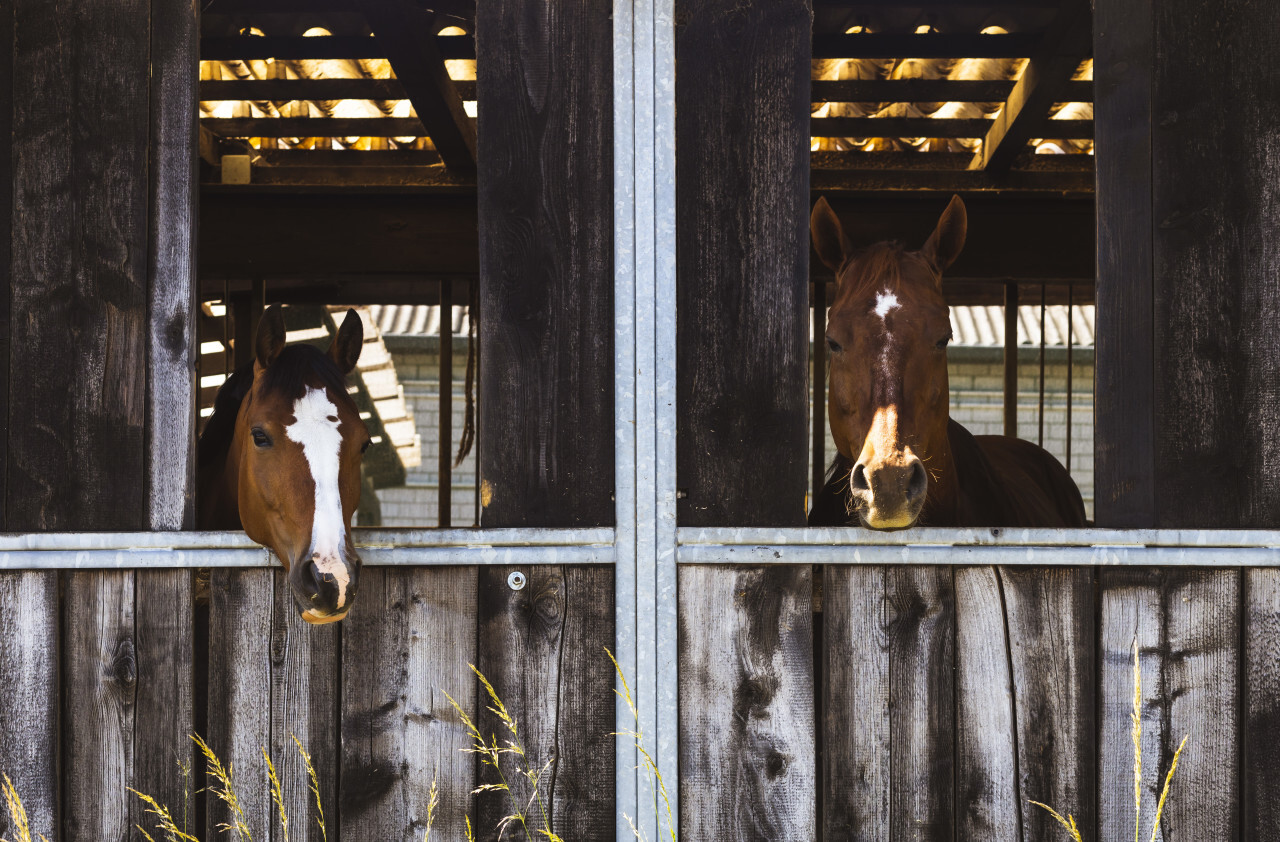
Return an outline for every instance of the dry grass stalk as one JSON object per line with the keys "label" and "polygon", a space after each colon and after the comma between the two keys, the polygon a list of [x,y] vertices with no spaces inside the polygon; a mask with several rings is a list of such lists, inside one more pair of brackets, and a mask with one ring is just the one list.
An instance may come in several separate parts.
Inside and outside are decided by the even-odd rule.
{"label": "dry grass stalk", "polygon": [[223,766],[222,762],[202,738],[198,735],[191,735],[191,739],[200,749],[206,760],[206,771],[216,785],[206,788],[212,795],[227,806],[230,814],[230,821],[218,825],[218,829],[225,833],[235,832],[238,840],[252,842],[252,836],[247,824],[247,820],[236,793],[233,782],[233,765]]}
{"label": "dry grass stalk", "polygon": [[[10,818],[10,823],[17,833],[17,838],[12,842],[33,842],[30,826],[25,808],[15,787],[6,773],[3,777],[3,784],[0,788],[3,792]],[[49,842],[45,836],[39,835],[40,842]],[[10,841],[0,838],[0,842],[8,842]]]}
{"label": "dry grass stalk", "polygon": [[[168,808],[160,804],[151,796],[132,788],[127,789],[149,806],[144,812],[149,813],[157,817],[158,829],[164,833],[166,842],[200,842],[197,838],[178,828],[175,823]],[[135,826],[149,842],[155,842],[150,834],[140,825]]]}
{"label": "dry grass stalk", "polygon": [[317,809],[317,821],[321,834],[322,842],[327,842],[327,833],[316,772],[309,753],[304,748],[296,735],[290,734],[295,743],[298,751],[304,761],[308,776],[310,790],[314,796]]}
{"label": "dry grass stalk", "polygon": [[274,766],[265,747],[260,747],[267,769],[271,796],[277,810],[282,829],[283,842],[288,842],[289,838],[288,829],[288,817],[284,806],[281,785]]}
{"label": "dry grass stalk", "polygon": [[[624,736],[630,738],[642,759],[641,766],[646,772],[659,832],[661,832],[661,824],[659,808],[659,798],[665,807],[667,822],[667,829],[672,842],[676,842],[672,810],[665,783],[655,762],[643,742],[643,735],[639,728],[639,714],[623,670],[611,651],[605,646],[605,652],[614,666],[616,674],[622,686],[622,691],[615,689],[614,693],[624,700],[636,723],[636,730],[614,732],[614,736]],[[630,816],[624,815],[635,837],[642,842],[647,841]]]}
{"label": "dry grass stalk", "polygon": [[1072,815],[1070,814],[1065,818],[1054,809],[1046,804],[1032,800],[1028,802],[1045,810],[1060,824],[1067,830],[1074,842],[1082,842],[1081,835]]}
{"label": "dry grass stalk", "polygon": [[427,820],[424,838],[424,842],[430,842],[430,838],[435,816],[435,813],[439,803],[437,782],[438,776],[438,769],[433,773],[433,777],[429,793],[429,798],[427,808]]}
{"label": "dry grass stalk", "polygon": [[1170,769],[1167,774],[1159,801],[1150,841],[1155,842],[1163,811],[1173,777],[1178,765],[1180,756],[1190,735],[1185,735],[1173,757]]}

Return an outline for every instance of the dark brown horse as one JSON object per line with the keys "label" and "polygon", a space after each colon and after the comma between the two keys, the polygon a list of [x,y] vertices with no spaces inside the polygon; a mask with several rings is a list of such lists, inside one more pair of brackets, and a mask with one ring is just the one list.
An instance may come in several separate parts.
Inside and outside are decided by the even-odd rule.
{"label": "dark brown horse", "polygon": [[347,390],[346,376],[358,362],[363,340],[362,321],[353,310],[347,314],[327,354],[310,345],[285,346],[285,328],[279,305],[268,308],[260,323],[253,362],[238,369],[219,390],[214,409],[199,443],[199,524],[202,529],[243,529],[251,539],[270,548],[282,562],[302,618],[313,624],[343,620],[356,593],[361,562],[352,543],[349,526],[360,499],[362,454],[369,444],[369,432]]}
{"label": "dark brown horse", "polygon": [[829,315],[827,338],[830,351],[829,420],[838,455],[808,518],[811,525],[861,524],[874,529],[898,529],[913,526],[1084,526],[1086,522],[1081,494],[1065,468],[1047,451],[1027,441],[1003,436],[974,436],[950,418],[946,347],[951,338],[949,311],[942,292],[942,274],[960,254],[966,237],[967,219],[964,203],[956,195],[944,211],[935,230],[919,251],[908,251],[894,243],[878,243],[856,252],[826,200],[820,198],[811,215],[811,232],[818,255],[837,275],[838,293]]}

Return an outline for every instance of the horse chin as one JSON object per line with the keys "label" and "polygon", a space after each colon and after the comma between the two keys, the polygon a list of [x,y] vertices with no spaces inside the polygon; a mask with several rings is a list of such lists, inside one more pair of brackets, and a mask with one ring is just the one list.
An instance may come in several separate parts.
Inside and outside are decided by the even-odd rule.
{"label": "horse chin", "polygon": [[330,615],[324,615],[312,609],[301,610],[301,616],[303,620],[310,624],[317,625],[339,622],[346,618],[348,611]]}
{"label": "horse chin", "polygon": [[890,517],[879,511],[870,512],[860,509],[856,512],[860,521],[865,528],[880,531],[896,531],[910,528],[916,524],[919,518],[920,511],[913,512],[901,510]]}

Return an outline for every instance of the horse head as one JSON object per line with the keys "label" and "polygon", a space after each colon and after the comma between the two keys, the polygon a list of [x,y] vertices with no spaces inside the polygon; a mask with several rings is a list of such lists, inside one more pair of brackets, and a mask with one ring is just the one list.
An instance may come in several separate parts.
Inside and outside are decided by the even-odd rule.
{"label": "horse head", "polygon": [[347,390],[346,376],[355,366],[362,350],[363,330],[359,315],[349,310],[327,354],[310,345],[285,346],[285,326],[278,304],[265,311],[257,335],[251,383],[240,405],[226,466],[235,491],[241,524],[249,537],[274,551],[287,571],[289,585],[303,619],[313,624],[343,620],[356,594],[361,563],[348,529],[361,497],[361,458],[370,441],[368,430]]}
{"label": "horse head", "polygon": [[812,239],[820,259],[837,275],[838,291],[828,317],[827,339],[830,350],[829,423],[838,451],[852,467],[848,478],[852,511],[867,528],[902,529],[918,522],[929,498],[955,491],[944,486],[955,479],[950,472],[929,469],[950,460],[948,436],[949,396],[946,349],[951,337],[949,310],[942,293],[941,276],[959,254],[965,241],[967,221],[964,203],[955,196],[920,251],[908,251],[894,243],[880,243],[855,251],[839,220],[824,198],[818,201],[811,216]]}

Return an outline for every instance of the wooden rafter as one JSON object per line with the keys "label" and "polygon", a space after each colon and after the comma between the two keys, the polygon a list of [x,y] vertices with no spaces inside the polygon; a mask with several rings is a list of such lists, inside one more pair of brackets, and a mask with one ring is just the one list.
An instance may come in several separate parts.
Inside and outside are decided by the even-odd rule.
{"label": "wooden rafter", "polygon": [[405,90],[414,108],[446,165],[452,169],[471,170],[476,166],[476,138],[474,124],[465,112],[462,99],[446,68],[437,41],[433,15],[420,9],[408,0],[362,0],[358,4],[374,32],[374,36]]}
{"label": "wooden rafter", "polygon": [[[289,79],[237,80],[208,80],[200,82],[199,93],[201,101],[240,100],[301,101],[340,100],[348,99],[363,100],[399,100],[409,98],[400,79]],[[475,80],[454,80],[453,84],[464,101],[475,99]]]}
{"label": "wooden rafter", "polygon": [[[874,79],[870,80],[813,80],[810,99],[814,102],[1004,102],[1017,84],[1011,81],[907,79],[901,80]],[[1091,81],[1070,81],[1062,92],[1062,101],[1077,102],[1090,102],[1093,97],[1093,86]]]}
{"label": "wooden rafter", "polygon": [[1042,38],[1034,34],[933,33],[929,34],[860,33],[844,34],[814,35],[812,45],[813,59],[896,58],[1026,58],[1033,55]]}
{"label": "wooden rafter", "polygon": [[[206,36],[201,39],[201,56],[202,60],[331,59],[385,58],[384,49],[375,38],[356,36],[295,37],[291,36]],[[466,35],[437,36],[436,46],[442,59],[475,59],[474,39]]]}
{"label": "wooden rafter", "polygon": [[[1043,136],[1048,130],[1049,112],[1055,102],[1063,101],[1072,76],[1091,49],[1091,12],[1088,0],[1068,0],[1048,30],[1001,110],[993,121],[980,150],[969,165],[973,170],[1006,171],[1032,137]],[[1053,121],[1052,136],[1068,137],[1057,124],[1077,121]]]}

